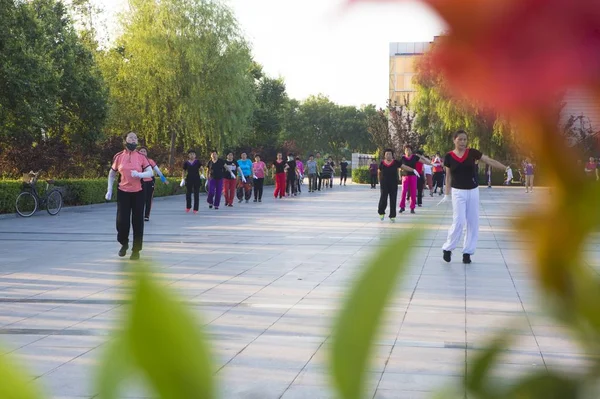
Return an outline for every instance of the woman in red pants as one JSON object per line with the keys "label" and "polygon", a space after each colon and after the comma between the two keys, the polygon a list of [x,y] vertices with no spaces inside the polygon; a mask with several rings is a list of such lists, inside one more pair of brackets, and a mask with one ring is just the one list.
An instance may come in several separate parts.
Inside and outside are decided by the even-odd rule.
{"label": "woman in red pants", "polygon": [[418,171],[414,174],[407,173],[409,174],[402,176],[402,192],[400,204],[400,214],[405,211],[407,192],[410,192],[410,205],[411,213],[415,214],[417,187],[417,180],[421,178],[420,170],[419,172],[418,169],[422,168],[417,166],[418,163],[426,164],[430,164],[429,160],[417,154],[412,154],[412,146],[407,143],[404,147],[405,156],[404,154],[400,163]]}
{"label": "woman in red pants", "polygon": [[225,201],[225,206],[233,207],[233,202],[235,195],[236,186],[237,180],[237,172],[239,168],[238,163],[234,160],[234,156],[232,152],[228,152],[225,162],[225,168],[227,171],[224,175],[224,183],[223,190]]}
{"label": "woman in red pants", "polygon": [[275,186],[274,197],[282,199],[285,195],[286,183],[286,171],[287,163],[283,159],[282,153],[277,153],[277,159],[273,163],[272,168],[274,171],[273,175],[275,182]]}

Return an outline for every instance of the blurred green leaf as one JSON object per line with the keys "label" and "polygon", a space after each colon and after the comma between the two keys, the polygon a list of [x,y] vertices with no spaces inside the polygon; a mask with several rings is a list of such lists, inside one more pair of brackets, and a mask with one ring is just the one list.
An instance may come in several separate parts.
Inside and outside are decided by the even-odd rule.
{"label": "blurred green leaf", "polygon": [[136,364],[141,368],[160,397],[167,399],[210,399],[215,397],[215,392],[212,363],[204,336],[194,317],[168,288],[157,283],[150,274],[149,264],[141,263],[137,266],[134,296],[129,321],[125,334],[127,341]]}
{"label": "blurred green leaf", "polygon": [[516,385],[512,388],[506,397],[512,398],[527,399],[577,399],[584,390],[585,382],[570,378],[566,375],[560,375],[556,373],[544,371],[540,373],[531,375],[525,377]]}
{"label": "blurred green leaf", "polygon": [[489,374],[497,360],[509,343],[511,339],[510,333],[494,339],[490,345],[474,358],[466,376],[465,382],[467,393],[476,395],[476,397],[495,398],[502,397],[500,393],[492,391],[492,386],[490,386],[488,378]]}
{"label": "blurred green leaf", "polygon": [[2,355],[0,351],[0,374],[1,378],[0,387],[0,398],[5,399],[37,399],[42,398],[42,396],[31,378],[28,378],[7,354]]}
{"label": "blurred green leaf", "polygon": [[380,326],[385,306],[393,292],[399,277],[405,269],[414,243],[421,237],[421,232],[413,230],[399,236],[392,240],[384,246],[378,249],[378,253],[366,268],[364,272],[353,286],[334,327],[331,365],[335,384],[343,399],[359,399],[363,393],[365,382],[365,373],[377,331]]}
{"label": "blurred green leaf", "polygon": [[99,366],[97,383],[98,385],[99,399],[116,399],[121,397],[119,394],[119,387],[126,378],[131,375],[133,368],[133,361],[130,349],[127,345],[123,333],[119,333],[115,339],[108,344],[108,348],[104,355],[104,357]]}

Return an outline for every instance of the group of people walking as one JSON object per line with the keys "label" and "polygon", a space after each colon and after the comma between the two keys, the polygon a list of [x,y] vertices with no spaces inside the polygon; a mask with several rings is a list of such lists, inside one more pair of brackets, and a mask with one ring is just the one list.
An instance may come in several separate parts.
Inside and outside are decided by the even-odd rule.
{"label": "group of people walking", "polygon": [[[453,221],[442,249],[444,261],[451,262],[452,252],[457,246],[466,227],[466,234],[463,246],[463,263],[467,264],[471,263],[471,255],[474,254],[478,238],[479,201],[478,164],[482,163],[503,170],[507,170],[507,166],[484,155],[480,151],[467,147],[468,137],[464,130],[459,130],[453,135],[454,149],[446,154],[442,163],[439,153],[431,160],[418,152],[413,154],[411,145],[404,145],[404,155],[396,160],[392,149],[385,150],[384,159],[377,168],[370,167],[371,173],[377,169],[377,176],[375,180],[372,173],[371,185],[373,189],[378,180],[380,184],[380,196],[378,210],[379,217],[383,221],[389,199],[389,220],[394,222],[397,214],[396,207],[400,176],[398,171],[402,171],[402,190],[399,204],[400,214],[405,211],[407,192],[411,198],[410,207],[411,213],[415,213],[415,203],[420,204],[417,196],[424,183],[428,181],[431,197],[437,188],[444,191],[444,196],[440,204],[452,200]],[[427,178],[429,168],[424,168],[431,165],[431,179]],[[446,175],[443,183],[439,182],[440,177]]]}
{"label": "group of people walking", "polygon": [[[239,160],[235,160],[232,152],[228,152],[225,159],[220,158],[216,150],[211,152],[209,161],[205,165],[198,159],[195,150],[190,149],[187,154],[187,159],[182,166],[182,177],[180,186],[186,188],[186,213],[192,212],[197,215],[199,208],[199,195],[201,184],[205,181],[208,194],[207,199],[209,208],[219,210],[223,198],[225,207],[232,207],[236,196],[239,203],[248,202],[254,197],[254,202],[262,202],[265,179],[270,171],[275,183],[274,196],[276,200],[301,194],[304,177],[308,176],[310,192],[320,191],[325,187],[333,188],[335,165],[331,157],[325,161],[318,152],[315,157],[311,154],[305,164],[291,152],[285,161],[282,153],[278,153],[276,159],[268,166],[257,153],[252,163],[246,153],[242,153]],[[126,135],[125,149],[114,156],[109,174],[107,192],[105,198],[109,202],[113,194],[113,186],[118,173],[119,177],[117,193],[117,241],[122,245],[117,255],[124,257],[129,249],[129,229],[133,226],[133,242],[131,260],[137,260],[143,244],[144,221],[149,221],[155,185],[155,172],[163,183],[169,183],[155,162],[148,157],[148,150],[144,147],[138,148],[138,137],[133,131]],[[348,175],[348,163],[344,157],[340,163],[340,185],[345,185]]]}

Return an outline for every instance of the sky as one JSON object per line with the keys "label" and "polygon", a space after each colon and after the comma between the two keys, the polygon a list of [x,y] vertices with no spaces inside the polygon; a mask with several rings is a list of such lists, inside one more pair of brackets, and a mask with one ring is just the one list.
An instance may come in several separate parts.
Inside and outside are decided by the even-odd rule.
{"label": "sky", "polygon": [[[346,5],[346,0],[224,0],[232,9],[246,38],[251,45],[254,58],[270,76],[283,78],[290,97],[302,100],[311,95],[323,94],[338,104],[360,106],[364,104],[384,105],[388,96],[389,70],[389,42],[430,41],[444,29],[442,21],[429,9],[417,2],[410,1],[393,3]],[[117,12],[124,9],[126,0],[96,0],[103,10],[109,26],[114,24]]]}

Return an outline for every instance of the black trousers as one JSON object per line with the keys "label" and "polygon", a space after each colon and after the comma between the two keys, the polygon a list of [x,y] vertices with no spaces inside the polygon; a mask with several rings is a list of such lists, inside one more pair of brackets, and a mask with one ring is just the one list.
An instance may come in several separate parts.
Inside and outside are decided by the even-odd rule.
{"label": "black trousers", "polygon": [[421,174],[419,178],[418,176],[417,183],[417,205],[422,205],[424,187],[425,183],[425,179],[424,175]]}
{"label": "black trousers", "polygon": [[389,218],[396,218],[396,206],[398,191],[399,183],[393,184],[380,183],[380,197],[378,209],[378,215],[384,215],[388,204],[388,198],[389,196],[390,208]]}
{"label": "black trousers", "polygon": [[375,188],[378,182],[378,176],[376,175],[372,175],[371,174],[370,179],[371,188]]}
{"label": "black trousers", "polygon": [[444,175],[443,172],[434,172],[433,177],[433,185],[435,188],[434,192],[437,192],[438,187],[439,188],[443,194],[444,179]]}
{"label": "black trousers", "polygon": [[297,186],[295,176],[288,176],[287,178],[286,193],[289,195],[296,194],[297,190]]}
{"label": "black trousers", "polygon": [[243,181],[238,181],[238,186],[236,189],[236,196],[240,201],[244,199],[247,201],[252,197],[252,189],[253,179],[249,176],[245,176],[246,180],[246,183],[241,182]]}
{"label": "black trousers", "polygon": [[262,199],[264,183],[264,178],[260,178],[256,179],[253,179],[254,187],[254,199],[257,200]]}
{"label": "black trousers", "polygon": [[318,182],[317,186],[317,190],[321,191],[322,179],[323,181],[322,177],[322,173],[318,172],[320,173],[317,173],[317,182]]}
{"label": "black trousers", "polygon": [[346,183],[347,178],[348,174],[347,172],[341,172],[340,179],[340,184],[345,183]]}
{"label": "black trousers", "polygon": [[150,181],[144,181],[142,182],[145,199],[145,202],[144,217],[149,219],[151,210],[153,200],[153,196],[155,188],[155,180],[153,179]]}
{"label": "black trousers", "polygon": [[194,195],[194,199],[193,210],[198,212],[199,204],[199,197],[200,183],[201,183],[200,179],[196,179],[192,180],[188,179],[186,182],[186,209],[192,209],[192,191]]}
{"label": "black trousers", "polygon": [[117,189],[117,216],[116,220],[117,240],[122,246],[128,246],[129,242],[129,237],[130,227],[133,226],[133,245],[132,252],[142,251],[144,224],[144,216],[145,194],[143,190],[138,192],[125,192]]}

